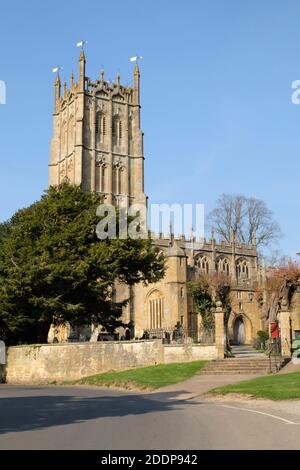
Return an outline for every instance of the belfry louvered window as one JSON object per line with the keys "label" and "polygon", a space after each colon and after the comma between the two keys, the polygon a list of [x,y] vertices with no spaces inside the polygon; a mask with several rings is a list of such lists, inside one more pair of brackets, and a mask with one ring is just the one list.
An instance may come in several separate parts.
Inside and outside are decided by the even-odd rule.
{"label": "belfry louvered window", "polygon": [[101,113],[97,113],[96,117],[95,126],[95,130],[96,138],[97,142],[104,142],[104,137],[106,134],[106,120],[105,116]]}

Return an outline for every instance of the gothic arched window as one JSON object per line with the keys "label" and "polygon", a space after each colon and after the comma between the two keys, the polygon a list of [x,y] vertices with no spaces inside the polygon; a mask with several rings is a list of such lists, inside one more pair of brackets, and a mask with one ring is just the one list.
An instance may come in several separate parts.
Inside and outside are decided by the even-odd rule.
{"label": "gothic arched window", "polygon": [[216,271],[224,274],[229,275],[230,271],[229,266],[229,262],[227,258],[223,257],[219,257],[216,262]]}
{"label": "gothic arched window", "polygon": [[105,159],[103,156],[99,156],[96,160],[96,191],[98,192],[102,192],[102,193],[106,191],[106,185],[107,165]]}
{"label": "gothic arched window", "polygon": [[236,266],[236,275],[238,279],[244,278],[242,279],[248,279],[249,277],[249,269],[247,261],[245,259],[241,259],[237,261]]}
{"label": "gothic arched window", "polygon": [[209,273],[210,266],[208,258],[205,256],[198,256],[196,259],[196,266],[202,271],[207,274]]}
{"label": "gothic arched window", "polygon": [[123,132],[122,122],[120,119],[119,115],[115,115],[113,118],[112,125],[112,131],[113,139],[115,144],[119,145],[122,138]]}
{"label": "gothic arched window", "polygon": [[161,293],[157,290],[155,290],[149,295],[148,300],[148,311],[149,325],[150,329],[158,329],[162,328],[164,316],[164,298]]}
{"label": "gothic arched window", "polygon": [[95,127],[96,141],[101,143],[104,142],[104,137],[106,134],[106,119],[105,115],[101,112],[98,112],[96,115]]}
{"label": "gothic arched window", "polygon": [[114,165],[114,190],[116,194],[122,194],[125,188],[124,187],[124,180],[126,172],[126,170],[124,166],[119,162]]}

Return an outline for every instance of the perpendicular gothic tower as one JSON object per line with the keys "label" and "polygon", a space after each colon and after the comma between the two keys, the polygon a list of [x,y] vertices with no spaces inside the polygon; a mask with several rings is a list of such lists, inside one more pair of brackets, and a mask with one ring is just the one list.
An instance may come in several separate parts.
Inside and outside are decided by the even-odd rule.
{"label": "perpendicular gothic tower", "polygon": [[105,202],[117,205],[125,203],[129,205],[133,203],[146,204],[147,199],[144,192],[144,172],[143,135],[140,125],[140,74],[138,65],[135,66],[133,87],[125,87],[120,84],[120,75],[118,74],[115,84],[104,80],[104,71],[102,70],[99,79],[93,82],[85,75],[86,60],[82,49],[79,59],[79,75],[77,84],[72,73],[69,89],[65,82],[61,93],[61,80],[58,75],[55,82],[55,92],[53,134],[51,142],[51,152],[49,168],[49,185],[58,185],[65,181],[81,186],[84,191],[95,191],[103,195]]}

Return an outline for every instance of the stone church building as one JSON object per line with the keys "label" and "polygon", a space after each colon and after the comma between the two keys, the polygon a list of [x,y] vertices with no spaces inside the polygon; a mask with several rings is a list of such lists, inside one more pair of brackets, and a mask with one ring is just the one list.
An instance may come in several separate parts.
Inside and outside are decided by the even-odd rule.
{"label": "stone church building", "polygon": [[[143,137],[140,115],[140,73],[138,64],[135,65],[133,87],[122,86],[118,75],[115,83],[108,82],[101,71],[99,79],[93,81],[86,76],[86,62],[84,52],[81,50],[79,61],[79,77],[76,83],[72,74],[70,86],[62,85],[58,75],[55,82],[55,91],[53,131],[49,169],[49,185],[58,185],[66,180],[81,186],[84,191],[95,191],[102,195],[105,202],[115,204],[125,203],[129,205],[135,202],[146,205],[147,199],[144,190],[144,170]],[[146,286],[138,285],[130,289],[119,286],[116,295],[130,297],[130,302],[124,312],[124,320],[133,322],[134,326],[131,336],[135,338],[141,338],[145,333],[158,337],[161,332],[174,330],[175,325],[181,325],[182,330],[198,341],[205,340],[201,334],[201,319],[188,293],[188,282],[196,280],[201,272],[207,273],[222,272],[231,276],[232,282],[231,302],[232,308],[229,323],[229,333],[231,340],[237,343],[251,343],[258,331],[262,329],[261,311],[254,294],[255,288],[262,280],[262,273],[259,267],[255,239],[252,245],[237,244],[233,238],[231,243],[217,242],[213,234],[201,246],[193,239],[175,238],[172,233],[166,238],[161,234],[153,242],[165,252],[167,259],[167,268],[165,278],[156,284]],[[51,329],[49,337],[50,342],[55,336],[58,341],[66,339],[66,332]],[[95,341],[95,334],[91,331],[91,339]]]}

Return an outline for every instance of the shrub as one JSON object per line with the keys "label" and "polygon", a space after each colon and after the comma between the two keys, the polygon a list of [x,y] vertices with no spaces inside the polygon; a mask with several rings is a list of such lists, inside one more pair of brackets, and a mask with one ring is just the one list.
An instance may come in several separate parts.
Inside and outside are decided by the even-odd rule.
{"label": "shrub", "polygon": [[265,350],[267,346],[267,342],[269,338],[269,334],[268,331],[265,331],[261,330],[257,332],[257,337],[254,341],[254,347],[257,349],[261,349]]}

